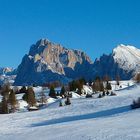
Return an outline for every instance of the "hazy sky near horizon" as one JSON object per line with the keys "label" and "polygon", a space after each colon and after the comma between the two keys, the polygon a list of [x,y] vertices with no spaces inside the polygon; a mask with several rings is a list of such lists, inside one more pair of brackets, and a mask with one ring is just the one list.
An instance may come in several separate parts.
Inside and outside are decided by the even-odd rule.
{"label": "hazy sky near horizon", "polygon": [[140,48],[140,0],[0,0],[0,63],[0,67],[6,67],[4,66],[12,67],[16,68],[21,61],[23,56],[28,52],[31,45],[41,38],[47,38],[52,41],[61,44],[65,47],[69,48],[82,50],[86,52],[91,58],[94,62],[94,58],[98,57],[104,53],[110,53],[114,47],[115,47],[119,44],[126,44],[133,45]]}

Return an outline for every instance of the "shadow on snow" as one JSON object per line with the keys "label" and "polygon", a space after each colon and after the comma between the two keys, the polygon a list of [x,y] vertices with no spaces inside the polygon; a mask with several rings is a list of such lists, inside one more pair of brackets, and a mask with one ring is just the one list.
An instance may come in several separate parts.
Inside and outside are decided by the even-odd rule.
{"label": "shadow on snow", "polygon": [[111,109],[98,112],[87,114],[74,116],[70,116],[66,117],[53,119],[44,121],[39,123],[33,124],[32,123],[31,127],[35,127],[49,125],[57,124],[61,123],[70,122],[82,120],[91,119],[96,118],[105,117],[118,114],[120,113],[124,113],[125,112],[130,111],[130,106],[122,106],[124,107],[120,107]]}

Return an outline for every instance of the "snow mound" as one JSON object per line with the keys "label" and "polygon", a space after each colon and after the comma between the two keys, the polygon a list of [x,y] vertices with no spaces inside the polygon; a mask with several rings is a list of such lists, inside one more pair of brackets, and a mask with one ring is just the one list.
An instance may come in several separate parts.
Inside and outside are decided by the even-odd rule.
{"label": "snow mound", "polygon": [[80,98],[81,96],[74,92],[70,92],[71,95],[72,93],[72,98]]}
{"label": "snow mound", "polygon": [[86,94],[92,94],[93,92],[92,88],[90,86],[84,85],[83,86],[83,92]]}

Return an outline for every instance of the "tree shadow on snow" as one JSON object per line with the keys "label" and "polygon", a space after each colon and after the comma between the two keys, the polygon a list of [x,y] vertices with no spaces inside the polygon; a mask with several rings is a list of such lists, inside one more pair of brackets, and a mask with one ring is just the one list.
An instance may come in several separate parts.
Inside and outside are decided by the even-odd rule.
{"label": "tree shadow on snow", "polygon": [[124,113],[125,112],[130,111],[130,106],[122,106],[124,107],[120,107],[111,109],[98,112],[87,114],[74,116],[70,116],[66,117],[53,119],[44,121],[39,123],[32,124],[31,127],[34,127],[43,126],[57,124],[61,123],[70,122],[81,120],[91,119],[96,118],[105,117],[118,114],[120,113]]}

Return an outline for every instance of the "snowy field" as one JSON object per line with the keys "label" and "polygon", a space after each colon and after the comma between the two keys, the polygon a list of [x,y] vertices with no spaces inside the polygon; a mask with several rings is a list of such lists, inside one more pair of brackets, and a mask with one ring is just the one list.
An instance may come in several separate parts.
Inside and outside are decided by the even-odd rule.
{"label": "snowy field", "polygon": [[137,97],[140,97],[140,85],[135,85],[131,82],[126,81],[121,83],[122,87],[120,89],[115,87],[114,88],[115,92],[118,96],[106,96],[103,98],[96,98],[98,99],[90,98],[89,99],[83,98],[78,98],[78,97],[71,99],[72,104],[69,106],[59,107],[59,100],[53,101],[46,108],[38,111],[33,112],[29,112],[17,113],[5,115],[0,115],[0,140],[140,140],[140,109],[132,110],[130,108],[130,104],[132,103],[133,99],[137,99]]}

